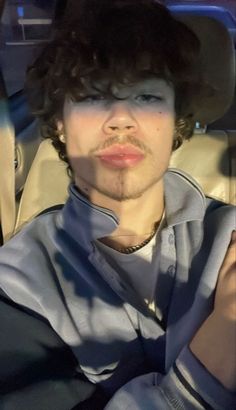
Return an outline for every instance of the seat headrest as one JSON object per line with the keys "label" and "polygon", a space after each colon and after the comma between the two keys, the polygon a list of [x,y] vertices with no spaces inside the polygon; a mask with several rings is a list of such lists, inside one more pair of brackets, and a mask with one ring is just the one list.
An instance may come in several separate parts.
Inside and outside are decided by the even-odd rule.
{"label": "seat headrest", "polygon": [[194,31],[201,43],[200,62],[200,69],[206,82],[213,88],[214,92],[211,96],[205,97],[203,102],[194,116],[195,120],[204,125],[206,125],[222,117],[231,105],[233,100],[235,85],[235,53],[232,39],[226,27],[219,21],[209,17],[200,15],[183,14],[175,14],[175,18],[181,21]]}

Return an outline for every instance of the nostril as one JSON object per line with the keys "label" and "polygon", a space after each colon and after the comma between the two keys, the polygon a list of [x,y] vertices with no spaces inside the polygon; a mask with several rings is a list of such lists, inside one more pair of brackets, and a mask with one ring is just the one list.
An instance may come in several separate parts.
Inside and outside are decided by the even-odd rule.
{"label": "nostril", "polygon": [[119,129],[125,129],[129,130],[134,128],[134,126],[121,126],[123,127],[115,126],[109,126],[109,128],[113,131],[115,131]]}

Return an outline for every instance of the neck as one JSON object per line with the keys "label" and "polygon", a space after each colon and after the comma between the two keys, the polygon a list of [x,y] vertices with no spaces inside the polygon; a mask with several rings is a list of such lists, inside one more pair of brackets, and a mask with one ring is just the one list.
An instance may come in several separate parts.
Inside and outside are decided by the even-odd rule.
{"label": "neck", "polygon": [[111,236],[99,239],[105,244],[115,249],[123,248],[137,245],[141,243],[151,236],[153,236],[153,231],[155,227],[157,228],[164,211],[164,196],[163,179],[142,194],[139,198],[122,201],[114,200],[94,190],[90,191],[89,200],[94,204],[111,210],[116,214],[119,219],[119,225],[116,230],[112,232]]}

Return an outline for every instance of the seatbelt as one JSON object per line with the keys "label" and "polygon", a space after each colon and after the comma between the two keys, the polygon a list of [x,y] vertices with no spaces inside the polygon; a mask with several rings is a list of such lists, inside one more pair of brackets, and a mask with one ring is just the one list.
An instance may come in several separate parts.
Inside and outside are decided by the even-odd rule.
{"label": "seatbelt", "polygon": [[8,108],[8,103],[5,90],[4,83],[1,73],[0,74],[0,221],[3,239],[3,243],[10,238],[14,230],[16,214],[15,195],[15,135],[14,128],[10,119]]}

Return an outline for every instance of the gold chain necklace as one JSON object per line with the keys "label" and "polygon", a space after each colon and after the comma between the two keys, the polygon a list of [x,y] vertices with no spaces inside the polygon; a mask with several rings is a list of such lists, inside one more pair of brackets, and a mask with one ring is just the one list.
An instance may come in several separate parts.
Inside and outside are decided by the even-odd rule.
{"label": "gold chain necklace", "polygon": [[116,250],[119,252],[126,254],[130,254],[140,249],[146,245],[154,236],[156,234],[157,230],[160,225],[161,224],[156,223],[154,226],[153,230],[148,238],[146,239],[140,244],[128,247],[122,248],[117,248]]}

